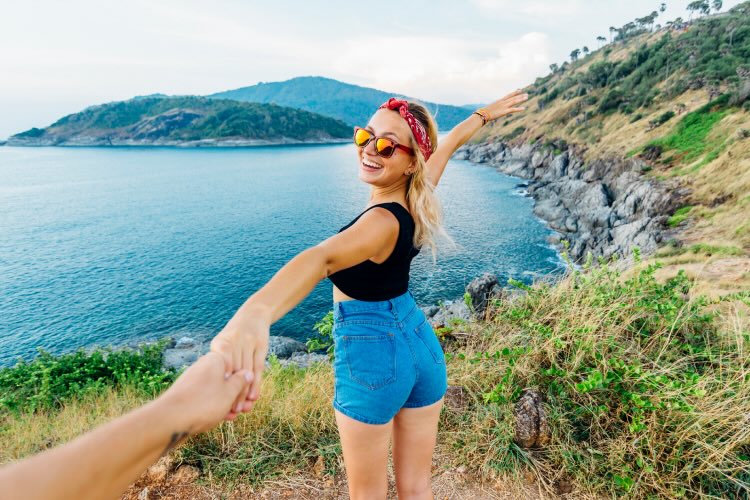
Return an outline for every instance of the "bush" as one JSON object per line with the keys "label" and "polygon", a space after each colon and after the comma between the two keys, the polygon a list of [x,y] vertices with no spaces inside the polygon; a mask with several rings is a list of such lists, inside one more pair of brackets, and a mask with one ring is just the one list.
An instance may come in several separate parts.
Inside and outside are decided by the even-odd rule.
{"label": "bush", "polygon": [[[719,330],[720,303],[735,299],[750,304],[750,293],[745,292],[713,302],[703,297],[691,296],[692,282],[683,271],[662,282],[654,277],[661,265],[654,263],[623,277],[609,262],[592,269],[590,259],[581,271],[573,270],[568,278],[554,286],[539,283],[526,288],[523,300],[492,302],[487,326],[462,351],[448,355],[454,379],[479,391],[475,427],[462,419],[466,431],[445,430],[456,451],[494,471],[518,470],[531,462],[536,470],[558,471],[606,496],[637,498],[669,498],[703,496],[734,499],[750,488],[750,471],[746,416],[750,411],[750,359],[747,350],[750,334],[742,329]],[[551,432],[551,442],[540,451],[519,449],[507,434],[513,434],[513,407],[522,388],[534,388],[542,395]],[[699,458],[709,453],[713,458],[709,463]],[[480,428],[481,419],[491,422]]]}
{"label": "bush", "polygon": [[107,387],[131,386],[148,395],[158,394],[172,383],[176,376],[176,371],[163,369],[162,363],[166,340],[155,344],[143,346],[140,351],[120,350],[95,350],[89,353],[81,350],[74,353],[55,356],[43,350],[39,351],[38,357],[31,361],[20,360],[15,366],[0,369],[0,410],[16,412],[29,412],[57,408],[72,398]]}

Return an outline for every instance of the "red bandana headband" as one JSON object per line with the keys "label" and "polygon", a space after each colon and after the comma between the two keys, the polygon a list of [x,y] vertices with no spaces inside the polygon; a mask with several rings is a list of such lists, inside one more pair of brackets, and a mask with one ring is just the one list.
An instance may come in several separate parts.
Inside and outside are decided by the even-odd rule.
{"label": "red bandana headband", "polygon": [[381,105],[379,109],[385,108],[393,110],[398,110],[401,116],[405,119],[413,134],[426,161],[432,153],[432,147],[430,139],[424,127],[414,116],[408,109],[408,105],[407,101],[394,98],[390,98],[387,102]]}

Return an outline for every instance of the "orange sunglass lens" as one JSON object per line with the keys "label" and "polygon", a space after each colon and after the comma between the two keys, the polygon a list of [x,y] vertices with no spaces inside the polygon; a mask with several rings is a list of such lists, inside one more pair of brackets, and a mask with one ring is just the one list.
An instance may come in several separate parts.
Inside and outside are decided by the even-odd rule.
{"label": "orange sunglass lens", "polygon": [[380,154],[384,156],[389,156],[393,154],[394,148],[394,144],[390,140],[381,138],[376,141],[375,147],[376,145],[376,151]]}
{"label": "orange sunglass lens", "polygon": [[354,136],[354,141],[357,146],[362,146],[368,142],[371,137],[370,133],[364,129],[357,129]]}

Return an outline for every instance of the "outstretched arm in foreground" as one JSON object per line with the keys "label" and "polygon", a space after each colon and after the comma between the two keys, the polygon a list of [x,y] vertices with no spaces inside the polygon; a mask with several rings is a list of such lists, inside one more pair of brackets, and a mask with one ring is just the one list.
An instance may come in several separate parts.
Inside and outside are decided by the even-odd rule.
{"label": "outstretched arm in foreground", "polygon": [[143,406],[93,430],[64,445],[48,450],[17,463],[0,468],[0,499],[90,499],[95,500],[119,497],[142,473],[147,467],[188,436],[205,431],[220,423],[239,393],[252,381],[252,372],[241,371],[225,380],[224,361],[215,353],[207,353],[187,369],[163,395]]}
{"label": "outstretched arm in foreground", "polygon": [[[428,177],[435,187],[438,183],[448,161],[455,151],[472,137],[483,125],[483,120],[479,115],[473,114],[457,125],[439,142],[437,150],[432,154],[426,164]],[[482,108],[488,112],[490,121],[509,114],[521,111],[525,108],[517,106],[528,99],[528,94],[517,90]]]}
{"label": "outstretched arm in foreground", "polygon": [[399,228],[398,221],[385,208],[376,207],[365,212],[352,226],[314,246],[303,250],[282,267],[263,287],[249,297],[211,342],[211,350],[219,353],[224,357],[227,374],[239,369],[251,370],[255,375],[253,385],[239,396],[226,418],[230,421],[241,412],[249,411],[259,397],[262,374],[268,349],[270,326],[303,300],[321,280],[342,269],[348,268],[379,254],[387,246],[392,247],[397,238]]}

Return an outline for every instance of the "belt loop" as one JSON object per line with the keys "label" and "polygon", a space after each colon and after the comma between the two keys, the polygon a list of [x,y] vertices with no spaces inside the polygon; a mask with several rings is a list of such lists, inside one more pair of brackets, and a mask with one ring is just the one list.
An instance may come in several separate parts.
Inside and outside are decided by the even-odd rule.
{"label": "belt loop", "polygon": [[341,318],[341,308],[340,301],[334,303],[334,307],[333,316],[334,320],[342,319]]}
{"label": "belt loop", "polygon": [[397,322],[401,319],[398,317],[397,308],[395,301],[395,299],[391,298],[392,299],[387,299],[390,304],[390,308],[393,315]]}

